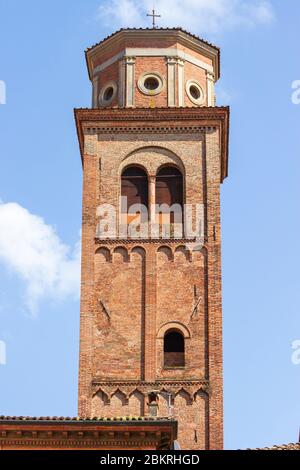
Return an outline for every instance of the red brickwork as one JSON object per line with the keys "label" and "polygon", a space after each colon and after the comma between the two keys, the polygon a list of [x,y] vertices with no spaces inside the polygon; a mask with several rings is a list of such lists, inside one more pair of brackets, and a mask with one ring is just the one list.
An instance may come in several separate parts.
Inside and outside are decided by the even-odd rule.
{"label": "red brickwork", "polygon": [[[179,421],[179,441],[183,449],[221,449],[223,444],[221,268],[220,209],[220,184],[227,175],[229,108],[190,108],[187,100],[183,109],[167,109],[167,67],[165,57],[137,57],[135,63],[135,109],[76,110],[77,126],[84,167],[82,251],[81,328],[79,395],[79,414],[83,417],[100,416],[149,415],[155,407],[149,407],[150,393],[156,393],[159,417],[171,414]],[[121,192],[121,173],[129,165],[141,166],[148,176],[149,195],[152,200],[156,174],[162,166],[174,165],[182,172],[184,183],[184,203],[189,204],[203,204],[205,209],[205,243],[201,250],[193,251],[193,246],[183,239],[117,239],[99,239],[96,230],[99,222],[98,205],[110,204],[118,209]],[[184,338],[184,366],[166,367],[164,363],[164,335],[168,330],[180,332]],[[148,72],[160,72],[166,82],[164,90],[150,103],[149,98],[138,91],[136,82],[141,73]],[[184,79],[196,78],[206,88],[206,71],[191,64],[186,65]],[[116,78],[119,68],[114,63],[100,79],[101,83]],[[160,48],[175,46],[159,42]],[[132,42],[131,47],[142,46]],[[118,51],[110,51],[111,57]],[[117,213],[116,226],[120,222]]]}

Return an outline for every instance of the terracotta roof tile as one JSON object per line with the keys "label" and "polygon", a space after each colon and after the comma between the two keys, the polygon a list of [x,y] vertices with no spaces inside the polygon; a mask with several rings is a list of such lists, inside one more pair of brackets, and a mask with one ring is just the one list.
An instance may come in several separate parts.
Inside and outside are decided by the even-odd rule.
{"label": "terracotta roof tile", "polygon": [[289,443],[291,444],[281,445],[276,445],[272,447],[260,448],[253,449],[249,449],[247,450],[264,451],[285,451],[296,450],[300,450],[300,443]]}
{"label": "terracotta roof tile", "polygon": [[162,417],[143,417],[135,416],[113,417],[109,418],[105,417],[82,418],[80,417],[52,417],[48,416],[44,417],[39,417],[17,416],[0,416],[0,423],[14,422],[18,421],[19,422],[23,421],[30,422],[50,422],[64,422],[68,421],[85,422],[127,422],[138,421],[147,422],[172,421],[172,418]]}
{"label": "terracotta roof tile", "polygon": [[121,32],[126,31],[180,31],[204,43],[209,46],[214,48],[218,51],[220,51],[219,47],[216,46],[204,40],[198,36],[191,33],[187,31],[180,27],[173,27],[171,28],[154,28],[156,29],[150,28],[122,28],[118,30],[110,35],[106,37],[99,42],[93,45],[85,50],[86,53],[103,43],[107,40],[110,39],[115,36]]}

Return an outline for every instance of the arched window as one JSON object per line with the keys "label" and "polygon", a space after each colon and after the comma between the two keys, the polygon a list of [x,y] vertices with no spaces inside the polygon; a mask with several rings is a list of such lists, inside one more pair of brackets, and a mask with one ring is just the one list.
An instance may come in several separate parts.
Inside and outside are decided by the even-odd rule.
{"label": "arched window", "polygon": [[130,208],[134,205],[143,205],[148,211],[148,180],[146,172],[142,169],[138,167],[132,166],[124,170],[122,174],[121,181],[121,193],[122,197],[127,197],[127,202],[124,208],[122,204],[122,213],[129,213]]}
{"label": "arched window", "polygon": [[174,330],[170,330],[165,333],[164,340],[164,367],[185,367],[185,349],[184,338],[181,332]]}
{"label": "arched window", "polygon": [[174,217],[174,212],[172,209],[170,220],[171,223],[177,222],[178,223],[182,223],[183,207],[183,177],[181,172],[177,168],[170,166],[164,167],[158,171],[156,178],[156,204],[160,206],[163,205],[165,206],[165,210],[159,210],[160,213],[167,213],[168,209],[166,208],[169,207],[170,208],[176,204],[179,211],[179,218]]}

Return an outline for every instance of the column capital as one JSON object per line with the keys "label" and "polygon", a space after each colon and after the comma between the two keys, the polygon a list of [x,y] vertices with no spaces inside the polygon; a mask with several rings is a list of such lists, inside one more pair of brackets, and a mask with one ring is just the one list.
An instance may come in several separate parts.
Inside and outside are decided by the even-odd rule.
{"label": "column capital", "polygon": [[167,56],[165,57],[167,64],[168,64],[172,65],[177,63],[177,57],[175,56]]}
{"label": "column capital", "polygon": [[136,58],[137,57],[131,56],[124,56],[124,58],[123,59],[126,64],[135,64]]}
{"label": "column capital", "polygon": [[177,56],[166,56],[165,58],[168,65],[175,65],[177,64],[183,66],[185,62],[185,60],[180,58]]}
{"label": "column capital", "polygon": [[210,72],[211,71],[206,70],[206,75],[207,79],[212,81],[215,82],[215,77],[214,73]]}

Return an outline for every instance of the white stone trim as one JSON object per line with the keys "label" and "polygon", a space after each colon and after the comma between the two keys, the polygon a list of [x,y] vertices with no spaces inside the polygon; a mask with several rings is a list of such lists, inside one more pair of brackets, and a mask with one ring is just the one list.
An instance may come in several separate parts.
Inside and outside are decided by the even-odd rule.
{"label": "white stone trim", "polygon": [[125,106],[128,107],[132,107],[134,106],[135,86],[134,88],[135,82],[135,57],[130,57],[126,56],[125,58],[126,74],[126,91],[125,95],[126,97],[126,101]]}
{"label": "white stone trim", "polygon": [[184,52],[176,48],[126,48],[125,50],[119,53],[108,60],[94,69],[93,74],[95,75],[122,58],[127,56],[142,57],[171,57],[179,59],[184,60],[197,66],[213,74],[215,69],[210,65],[201,60],[196,58],[191,55]]}
{"label": "white stone trim", "polygon": [[215,94],[214,87],[215,79],[213,74],[208,72],[206,73],[207,79],[207,106],[215,106]]}
{"label": "white stone trim", "polygon": [[94,75],[104,70],[111,65],[112,65],[117,61],[120,59],[121,59],[126,55],[125,51],[121,51],[121,52],[94,68],[93,75]]}
{"label": "white stone trim", "polygon": [[167,57],[167,65],[168,87],[168,107],[172,107],[176,106],[176,69],[177,59],[173,57]]}

